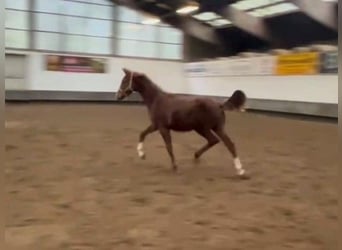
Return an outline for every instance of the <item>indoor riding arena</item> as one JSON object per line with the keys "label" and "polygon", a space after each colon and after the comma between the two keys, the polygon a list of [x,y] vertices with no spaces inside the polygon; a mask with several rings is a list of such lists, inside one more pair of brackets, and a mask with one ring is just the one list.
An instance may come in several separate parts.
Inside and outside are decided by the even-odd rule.
{"label": "indoor riding arena", "polygon": [[303,3],[308,0],[287,1],[237,0],[171,0],[6,0],[6,107],[5,137],[6,161],[5,171],[8,208],[5,236],[7,249],[52,250],[337,250],[338,225],[337,160],[338,74],[337,63],[337,1],[312,0],[312,6]]}

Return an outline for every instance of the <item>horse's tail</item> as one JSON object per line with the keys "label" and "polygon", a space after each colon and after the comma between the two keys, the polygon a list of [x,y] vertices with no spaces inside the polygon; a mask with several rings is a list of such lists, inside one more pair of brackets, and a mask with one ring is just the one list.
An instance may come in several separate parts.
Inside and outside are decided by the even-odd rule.
{"label": "horse's tail", "polygon": [[245,103],[247,98],[244,92],[240,90],[236,90],[232,95],[227,101],[223,103],[223,108],[233,111],[234,110],[245,111],[244,108]]}

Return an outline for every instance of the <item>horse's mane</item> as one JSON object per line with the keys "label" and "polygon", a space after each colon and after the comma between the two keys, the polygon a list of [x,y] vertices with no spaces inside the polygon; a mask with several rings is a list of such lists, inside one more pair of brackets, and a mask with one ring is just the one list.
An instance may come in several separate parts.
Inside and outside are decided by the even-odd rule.
{"label": "horse's mane", "polygon": [[149,78],[146,74],[142,74],[142,80],[143,82],[148,84],[161,92],[165,92],[164,90]]}

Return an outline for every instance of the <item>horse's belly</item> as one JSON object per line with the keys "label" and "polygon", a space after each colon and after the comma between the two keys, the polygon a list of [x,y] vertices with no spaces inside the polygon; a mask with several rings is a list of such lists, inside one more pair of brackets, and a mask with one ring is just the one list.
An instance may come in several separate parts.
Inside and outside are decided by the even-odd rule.
{"label": "horse's belly", "polygon": [[175,126],[171,126],[170,129],[176,131],[181,132],[185,132],[193,130],[194,128],[189,126],[185,127]]}
{"label": "horse's belly", "polygon": [[173,119],[169,124],[169,129],[176,131],[189,131],[194,129],[194,124],[191,123],[191,122],[184,120],[177,119]]}
{"label": "horse's belly", "polygon": [[217,116],[213,113],[215,112],[209,112],[201,107],[195,106],[190,109],[186,110],[181,110],[175,111],[168,117],[168,121],[169,129],[171,129],[177,131],[189,131],[193,130],[197,128],[208,127],[213,127],[217,121]]}
{"label": "horse's belly", "polygon": [[204,124],[203,121],[187,119],[175,119],[174,121],[173,119],[169,125],[169,129],[171,129],[175,131],[185,132],[186,131],[190,131],[195,129],[199,127],[203,127]]}
{"label": "horse's belly", "polygon": [[188,131],[194,129],[192,128],[194,127],[189,124],[182,122],[174,122],[170,123],[168,127],[169,127],[169,129],[176,131]]}

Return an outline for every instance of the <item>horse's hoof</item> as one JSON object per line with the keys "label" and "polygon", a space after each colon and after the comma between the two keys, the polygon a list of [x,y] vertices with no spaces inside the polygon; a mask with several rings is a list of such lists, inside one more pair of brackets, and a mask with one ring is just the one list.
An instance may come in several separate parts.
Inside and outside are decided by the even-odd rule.
{"label": "horse's hoof", "polygon": [[239,174],[237,175],[239,179],[244,180],[249,180],[251,177],[247,174],[244,172],[243,174]]}
{"label": "horse's hoof", "polygon": [[196,153],[194,155],[194,161],[199,161],[200,157],[200,155]]}
{"label": "horse's hoof", "polygon": [[145,153],[139,152],[138,154],[139,158],[144,160],[146,157]]}
{"label": "horse's hoof", "polygon": [[174,166],[173,165],[172,170],[174,173],[178,173],[178,166]]}

